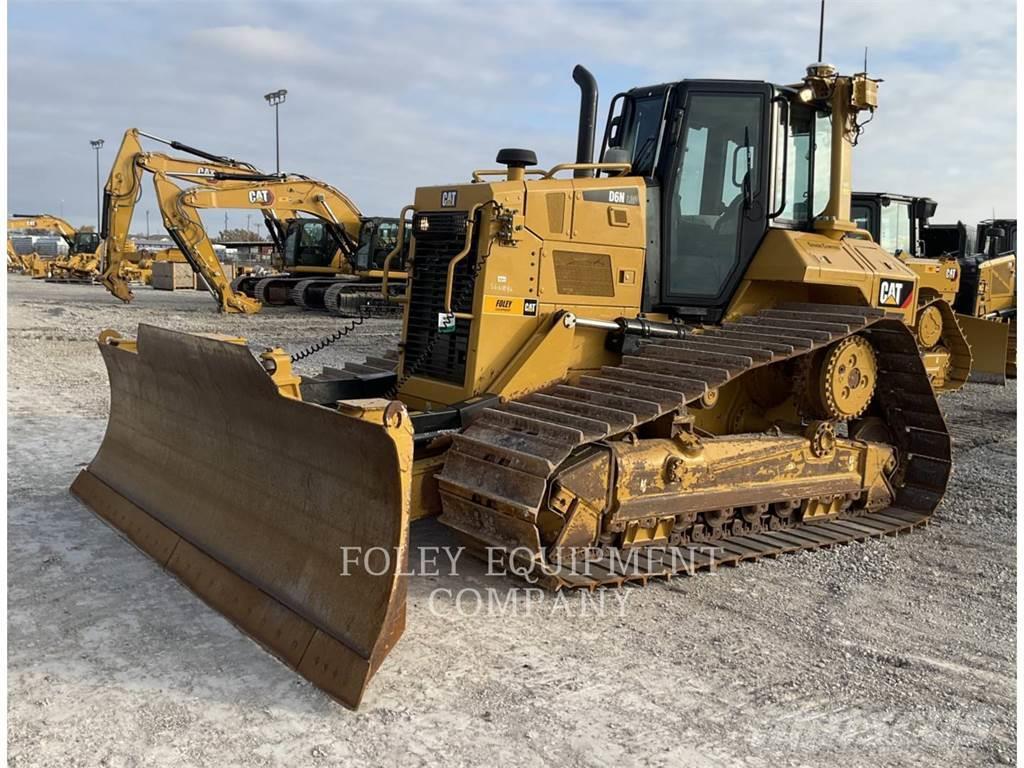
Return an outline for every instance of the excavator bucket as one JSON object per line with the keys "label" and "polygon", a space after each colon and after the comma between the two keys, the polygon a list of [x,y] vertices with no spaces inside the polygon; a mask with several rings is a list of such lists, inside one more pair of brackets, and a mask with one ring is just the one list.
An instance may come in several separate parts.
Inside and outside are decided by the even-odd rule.
{"label": "excavator bucket", "polygon": [[208,603],[288,665],[347,706],[357,707],[367,683],[404,630],[406,594],[405,573],[411,492],[412,426],[404,407],[383,400],[355,401],[337,410],[283,396],[251,351],[242,344],[142,325],[136,342],[100,343],[111,384],[111,410],[106,433],[94,460],[76,477],[71,490],[84,503]]}
{"label": "excavator bucket", "polygon": [[958,315],[957,319],[971,348],[973,358],[971,380],[1000,384],[1005,383],[1007,372],[1007,363],[1010,339],[1010,327],[1008,323],[962,315]]}

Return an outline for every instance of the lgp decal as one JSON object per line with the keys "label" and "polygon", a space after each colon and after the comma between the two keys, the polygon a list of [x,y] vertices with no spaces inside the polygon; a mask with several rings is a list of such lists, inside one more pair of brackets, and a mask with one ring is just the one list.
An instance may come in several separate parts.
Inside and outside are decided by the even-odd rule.
{"label": "lgp decal", "polygon": [[446,208],[455,207],[457,203],[457,190],[449,190],[441,192],[441,207]]}
{"label": "lgp decal", "polygon": [[880,281],[878,304],[883,307],[894,307],[902,309],[906,308],[909,304],[913,296],[913,282],[909,281],[893,280],[884,279]]}
{"label": "lgp decal", "polygon": [[274,194],[268,189],[255,189],[249,191],[248,198],[250,203],[256,205],[268,206],[272,204],[274,200]]}

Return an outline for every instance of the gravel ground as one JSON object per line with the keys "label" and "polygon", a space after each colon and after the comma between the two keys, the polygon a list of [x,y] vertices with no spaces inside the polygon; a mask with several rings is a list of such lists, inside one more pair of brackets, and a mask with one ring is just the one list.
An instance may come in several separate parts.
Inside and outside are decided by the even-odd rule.
{"label": "gravel ground", "polygon": [[[524,600],[518,582],[498,580],[518,610],[500,615],[461,616],[455,601],[433,590],[483,585],[483,567],[463,562],[461,575],[411,578],[407,631],[374,680],[359,713],[345,710],[269,656],[75,501],[66,488],[99,446],[108,405],[106,376],[93,339],[103,327],[132,333],[137,322],[244,335],[255,345],[282,344],[291,351],[337,327],[338,321],[289,309],[247,318],[217,316],[205,294],[139,290],[135,303],[121,307],[97,287],[53,285],[16,277],[8,279],[8,397],[9,759],[12,766],[255,765],[299,764],[592,766],[1013,764],[1015,760],[1016,388],[972,385],[942,401],[956,440],[956,471],[935,523],[914,535],[785,557],[608,596],[603,612],[583,598]],[[349,342],[311,360],[317,367],[379,351],[397,340],[397,323],[375,320]],[[413,527],[412,558],[427,545],[451,543],[444,528],[429,520]]]}

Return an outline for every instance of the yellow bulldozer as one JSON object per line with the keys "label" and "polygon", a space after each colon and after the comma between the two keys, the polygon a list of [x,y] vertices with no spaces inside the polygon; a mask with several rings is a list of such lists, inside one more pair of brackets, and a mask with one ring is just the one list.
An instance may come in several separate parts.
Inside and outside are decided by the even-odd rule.
{"label": "yellow bulldozer", "polygon": [[[971,369],[967,347],[946,346],[943,361],[917,349],[920,277],[856,228],[849,211],[852,146],[877,104],[877,80],[816,63],[796,82],[685,80],[618,93],[611,104],[598,163],[594,161],[597,85],[584,67],[573,71],[582,95],[576,159],[541,170],[531,150],[502,149],[495,168],[475,171],[471,180],[420,188],[398,224],[411,229],[401,344],[357,364],[300,377],[292,366],[357,329],[353,323],[306,349],[252,351],[240,341],[140,325],[135,340],[104,332],[99,343],[111,384],[110,422],[97,455],[71,487],[78,498],[280,659],[346,705],[358,706],[368,682],[404,631],[410,523],[437,514],[470,551],[555,591],[611,587],[908,531],[928,521],[943,496],[951,469],[950,439],[935,390],[960,385]],[[403,236],[381,270],[397,262]]]}
{"label": "yellow bulldozer", "polygon": [[903,259],[919,276],[919,303],[922,307],[917,326],[919,344],[926,353],[944,344],[942,326],[956,324],[972,348],[972,379],[1001,383],[1008,377],[1016,377],[1016,263],[1015,259],[1016,221],[1005,219],[986,221],[973,228],[962,224],[937,224],[932,222],[938,204],[930,198],[887,193],[854,192],[852,198],[852,218],[857,225],[868,232],[882,247]]}

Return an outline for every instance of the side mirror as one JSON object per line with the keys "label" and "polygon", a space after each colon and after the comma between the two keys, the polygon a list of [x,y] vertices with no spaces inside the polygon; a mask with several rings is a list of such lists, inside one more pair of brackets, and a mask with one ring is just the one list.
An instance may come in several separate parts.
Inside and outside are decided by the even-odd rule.
{"label": "side mirror", "polygon": [[929,220],[934,216],[937,209],[937,202],[929,198],[920,198],[915,201],[915,216],[918,220],[925,221]]}

